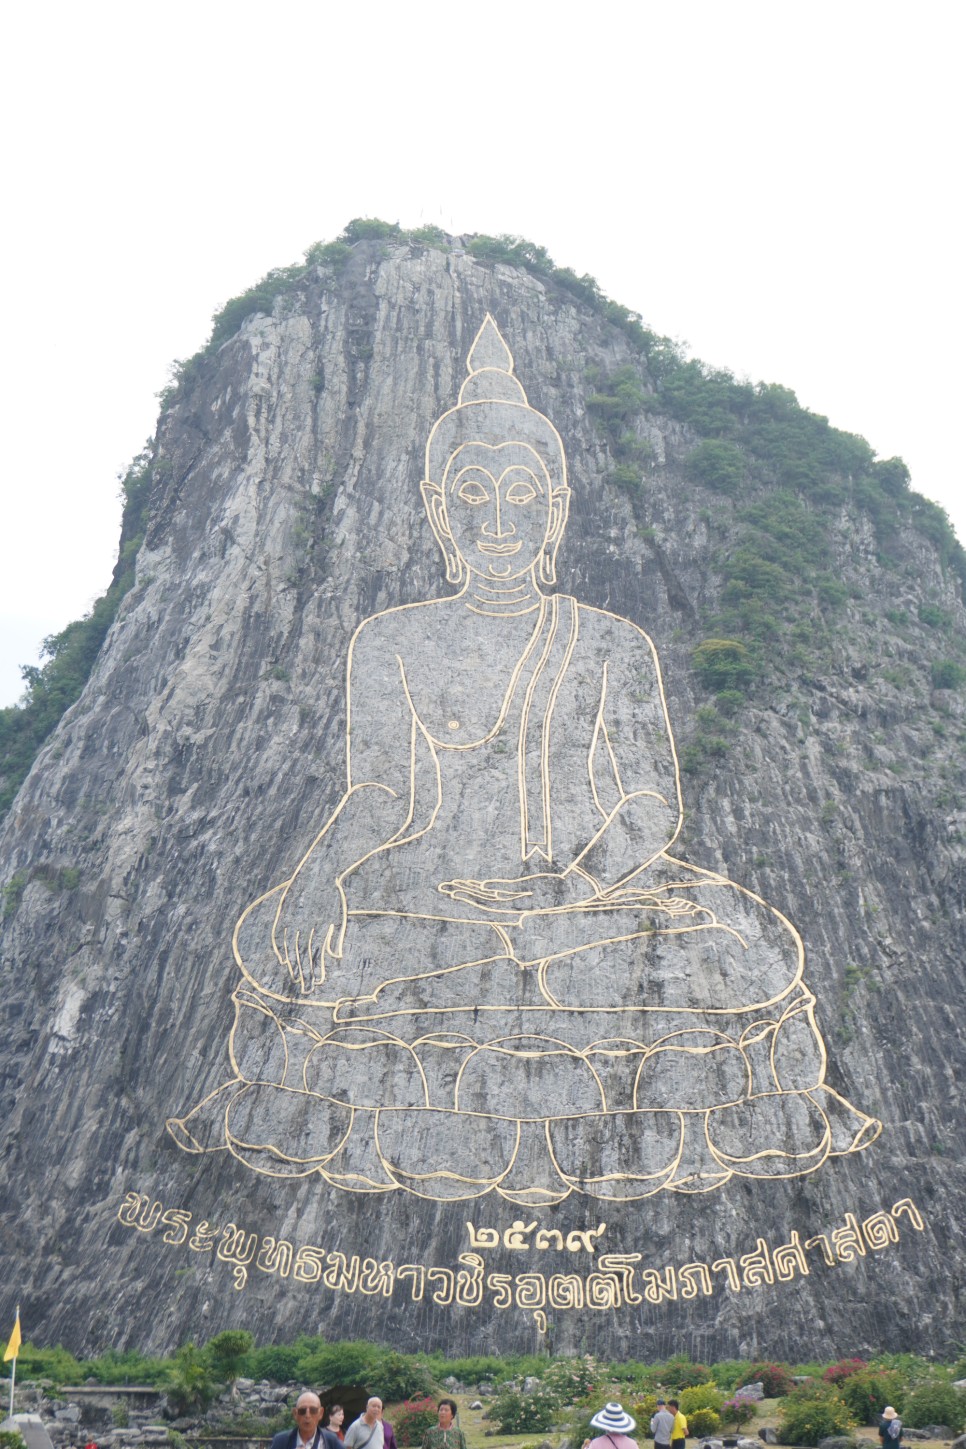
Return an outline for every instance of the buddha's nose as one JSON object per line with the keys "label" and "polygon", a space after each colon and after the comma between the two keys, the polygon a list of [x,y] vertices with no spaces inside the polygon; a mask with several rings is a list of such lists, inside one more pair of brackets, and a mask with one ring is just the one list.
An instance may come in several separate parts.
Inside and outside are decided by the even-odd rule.
{"label": "buddha's nose", "polygon": [[481,530],[484,535],[489,537],[500,538],[515,535],[515,525],[511,522],[505,522],[501,519],[499,511],[497,511],[495,522],[495,528],[490,527],[490,519],[484,522]]}

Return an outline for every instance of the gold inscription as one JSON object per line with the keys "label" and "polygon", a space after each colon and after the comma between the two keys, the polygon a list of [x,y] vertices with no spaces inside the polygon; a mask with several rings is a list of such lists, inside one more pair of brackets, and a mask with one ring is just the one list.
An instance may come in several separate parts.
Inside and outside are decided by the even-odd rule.
{"label": "gold inscription", "polygon": [[[518,1251],[555,1249],[559,1251],[577,1252],[584,1251],[591,1253],[595,1252],[595,1240],[600,1238],[606,1230],[606,1223],[600,1223],[596,1229],[574,1230],[565,1235],[558,1230],[539,1229],[536,1219],[525,1225],[522,1219],[517,1219],[501,1233],[498,1229],[490,1227],[478,1227],[470,1221],[466,1223],[471,1249],[491,1249],[501,1247]],[[536,1229],[536,1235],[531,1244],[529,1239]]]}
{"label": "gold inscription", "polygon": [[[236,1291],[245,1289],[251,1268],[302,1283],[321,1284],[332,1292],[422,1301],[428,1296],[436,1306],[501,1310],[516,1306],[532,1315],[539,1328],[547,1308],[557,1312],[589,1308],[601,1311],[646,1303],[655,1304],[712,1295],[721,1290],[737,1293],[807,1276],[816,1264],[833,1267],[887,1250],[899,1242],[900,1224],[923,1232],[924,1220],[912,1200],[905,1198],[860,1220],[855,1212],[846,1213],[844,1222],[804,1240],[797,1228],[775,1247],[759,1236],[747,1252],[736,1256],[679,1265],[645,1263],[642,1252],[599,1253],[590,1272],[489,1271],[479,1250],[459,1254],[456,1267],[376,1260],[312,1244],[299,1245],[268,1235],[261,1237],[232,1221],[219,1228],[202,1218],[188,1236],[193,1214],[181,1208],[166,1210],[149,1196],[132,1191],[126,1194],[116,1214],[121,1225],[144,1234],[153,1234],[159,1226],[171,1225],[159,1240],[169,1246],[184,1246],[196,1253],[215,1252],[216,1258],[230,1266]],[[517,1220],[503,1232],[467,1223],[473,1248],[520,1251],[531,1247],[526,1237],[536,1231],[534,1247],[594,1251],[594,1242],[606,1228],[563,1234]]]}

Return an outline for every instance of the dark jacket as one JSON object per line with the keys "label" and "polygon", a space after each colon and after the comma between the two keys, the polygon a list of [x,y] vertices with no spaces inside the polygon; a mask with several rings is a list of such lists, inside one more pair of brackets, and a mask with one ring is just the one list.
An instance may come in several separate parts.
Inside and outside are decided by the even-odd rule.
{"label": "dark jacket", "polygon": [[[289,1430],[285,1430],[278,1433],[272,1438],[271,1449],[296,1449],[299,1442],[299,1436],[297,1426]],[[343,1449],[341,1442],[333,1431],[326,1429],[319,1429],[317,1449]]]}

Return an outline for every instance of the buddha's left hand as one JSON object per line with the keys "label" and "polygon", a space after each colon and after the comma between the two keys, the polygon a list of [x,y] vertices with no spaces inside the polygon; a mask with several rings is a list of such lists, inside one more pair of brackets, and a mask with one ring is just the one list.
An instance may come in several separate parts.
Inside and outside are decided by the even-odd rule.
{"label": "buddha's left hand", "polygon": [[485,911],[501,914],[570,909],[599,899],[593,883],[587,875],[574,871],[566,874],[544,872],[508,879],[496,878],[484,880],[470,879],[457,879],[440,883],[438,890],[452,899],[462,901]]}

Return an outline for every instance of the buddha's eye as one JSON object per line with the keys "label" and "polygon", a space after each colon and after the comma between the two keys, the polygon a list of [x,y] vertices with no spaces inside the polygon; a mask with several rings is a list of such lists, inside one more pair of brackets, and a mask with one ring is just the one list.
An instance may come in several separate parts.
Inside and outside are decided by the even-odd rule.
{"label": "buddha's eye", "polygon": [[504,495],[508,503],[520,505],[528,503],[537,496],[537,490],[530,481],[520,480],[511,484]]}
{"label": "buddha's eye", "polygon": [[485,484],[479,478],[466,477],[457,491],[457,496],[463,501],[473,507],[479,506],[487,502],[489,498],[489,493]]}

